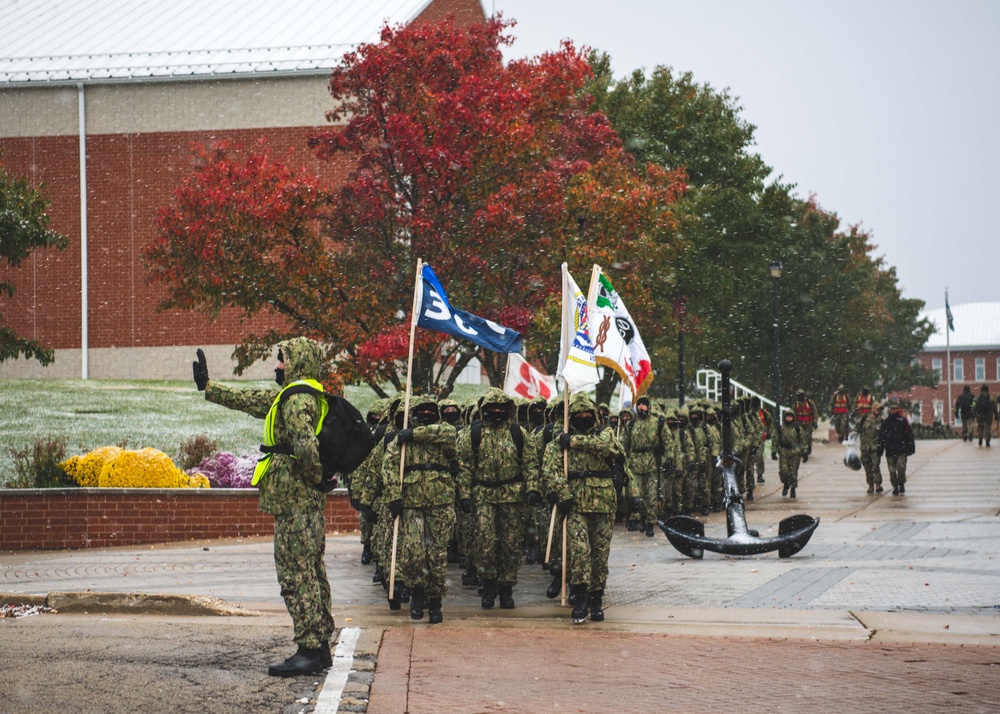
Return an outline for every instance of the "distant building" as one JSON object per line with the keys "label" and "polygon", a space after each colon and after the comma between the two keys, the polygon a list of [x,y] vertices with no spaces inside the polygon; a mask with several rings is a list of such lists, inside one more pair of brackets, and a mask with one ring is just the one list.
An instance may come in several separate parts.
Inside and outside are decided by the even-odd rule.
{"label": "distant building", "polygon": [[[231,349],[248,333],[284,325],[280,315],[242,322],[238,310],[226,310],[211,324],[201,313],[156,310],[167,290],[146,284],[142,250],[155,234],[155,210],[169,202],[182,177],[191,170],[191,146],[227,139],[248,145],[265,136],[278,157],[294,147],[307,169],[333,180],[346,174],[346,165],[317,161],[306,148],[306,139],[319,128],[329,130],[324,114],[334,106],[327,87],[331,69],[358,44],[377,41],[384,21],[392,26],[435,21],[452,14],[461,26],[486,19],[481,0],[225,0],[148,3],[125,0],[78,0],[58,3],[0,0],[0,151],[6,172],[45,184],[50,201],[51,227],[70,239],[68,250],[35,251],[19,270],[0,273],[18,288],[14,298],[3,302],[5,321],[15,332],[56,350],[56,363],[46,369],[33,359],[0,362],[0,377],[32,377],[151,379],[189,379],[194,346],[204,347],[217,378],[231,377]],[[269,378],[273,365],[256,364],[244,378]]]}
{"label": "distant building", "polygon": [[994,398],[1000,391],[1000,302],[979,302],[952,306],[954,331],[946,334],[947,324],[945,308],[925,311],[919,316],[927,319],[935,325],[936,331],[929,339],[923,350],[914,358],[939,376],[938,388],[916,387],[904,396],[913,402],[912,422],[930,424],[935,422],[961,426],[960,416],[954,413],[954,403],[965,387],[969,386],[974,395],[978,395],[981,386],[985,384]]}

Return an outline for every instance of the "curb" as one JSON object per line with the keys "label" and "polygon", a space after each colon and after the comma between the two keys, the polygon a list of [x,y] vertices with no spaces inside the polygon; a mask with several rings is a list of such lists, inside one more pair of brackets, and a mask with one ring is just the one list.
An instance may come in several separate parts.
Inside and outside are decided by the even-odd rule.
{"label": "curb", "polygon": [[17,593],[0,593],[0,604],[23,604],[45,606],[62,613],[103,614],[121,613],[184,616],[255,616],[259,613],[234,607],[222,599],[200,596],[190,596],[169,594],[74,592],[51,592],[46,595],[25,595]]}

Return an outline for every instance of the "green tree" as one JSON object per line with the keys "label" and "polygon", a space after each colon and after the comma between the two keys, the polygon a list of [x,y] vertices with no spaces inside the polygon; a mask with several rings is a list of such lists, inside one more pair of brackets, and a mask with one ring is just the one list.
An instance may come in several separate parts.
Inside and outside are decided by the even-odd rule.
{"label": "green tree", "polygon": [[[64,237],[48,228],[50,218],[46,211],[49,204],[42,184],[34,185],[26,178],[11,176],[3,165],[3,157],[0,153],[0,254],[6,265],[5,274],[10,276],[35,249],[54,248],[64,249],[69,243]],[[21,357],[37,359],[44,367],[55,360],[54,352],[32,340],[19,336],[7,325],[2,312],[0,312],[0,362]],[[1,277],[0,282],[0,297],[12,298],[17,290],[11,277]]]}

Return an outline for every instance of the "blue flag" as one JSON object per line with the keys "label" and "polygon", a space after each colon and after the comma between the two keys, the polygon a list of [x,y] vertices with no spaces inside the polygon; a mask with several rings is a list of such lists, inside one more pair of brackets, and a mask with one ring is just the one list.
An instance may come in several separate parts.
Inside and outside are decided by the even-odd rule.
{"label": "blue flag", "polygon": [[486,319],[452,307],[443,288],[429,265],[424,264],[421,271],[421,286],[417,312],[418,317],[417,326],[448,334],[456,338],[469,341],[487,349],[497,352],[521,352],[521,335],[517,332]]}
{"label": "blue flag", "polygon": [[955,331],[953,315],[950,309],[948,301],[947,292],[946,295],[946,315],[949,331]]}

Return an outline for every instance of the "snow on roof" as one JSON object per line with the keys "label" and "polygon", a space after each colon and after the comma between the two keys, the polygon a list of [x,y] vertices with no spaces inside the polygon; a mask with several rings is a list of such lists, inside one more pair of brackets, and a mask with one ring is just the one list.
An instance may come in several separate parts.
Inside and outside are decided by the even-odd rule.
{"label": "snow on roof", "polygon": [[169,0],[0,0],[0,86],[181,77],[260,74],[280,72],[327,72],[339,63],[344,54],[363,42],[376,42],[384,21],[394,26],[411,22],[432,0]]}
{"label": "snow on roof", "polygon": [[920,318],[926,318],[936,326],[936,331],[928,340],[924,348],[928,351],[944,351],[949,344],[952,349],[991,348],[1000,347],[1000,302],[978,302],[951,306],[955,330],[946,337],[945,331],[947,324],[945,307],[926,311],[920,313]]}

